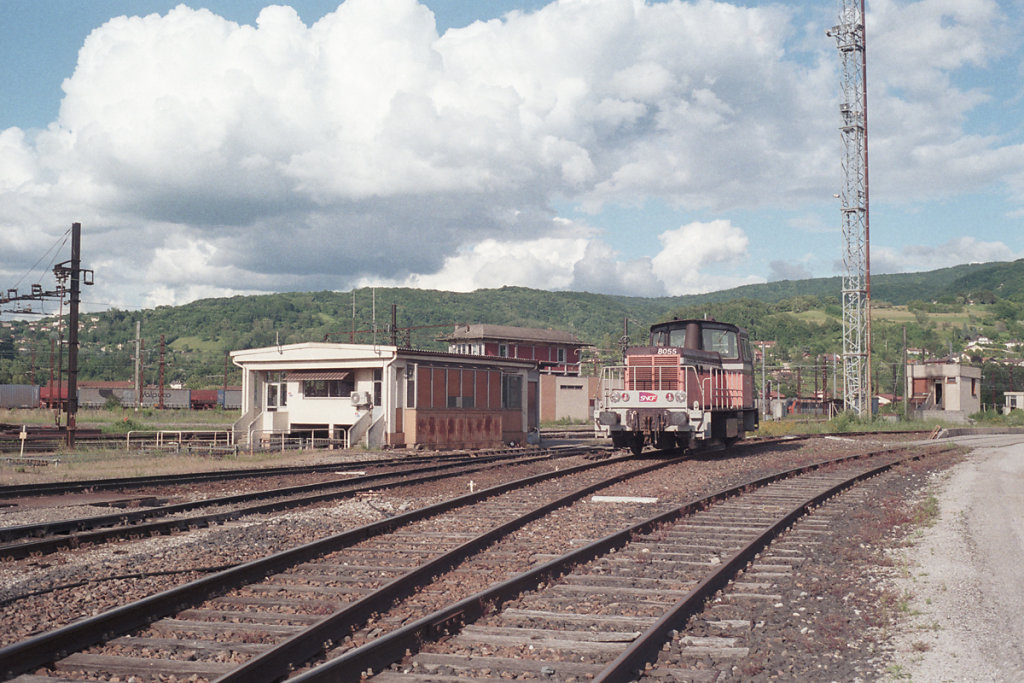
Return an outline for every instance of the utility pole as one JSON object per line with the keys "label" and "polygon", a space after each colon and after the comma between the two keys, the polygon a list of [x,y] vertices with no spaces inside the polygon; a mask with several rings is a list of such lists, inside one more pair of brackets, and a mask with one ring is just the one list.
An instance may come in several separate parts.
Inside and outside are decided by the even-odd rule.
{"label": "utility pole", "polygon": [[65,281],[70,280],[69,291],[68,377],[67,418],[67,448],[74,448],[75,442],[77,405],[78,342],[80,294],[82,281],[89,285],[93,284],[92,271],[81,269],[81,223],[73,223],[71,230],[71,259],[55,266],[53,271],[58,282],[59,290],[63,293]]}
{"label": "utility pole", "polygon": [[390,342],[392,346],[397,346],[398,344],[397,312],[397,304],[391,304]]}
{"label": "utility pole", "polygon": [[844,392],[845,409],[854,411],[864,418],[870,416],[871,406],[870,264],[868,168],[865,5],[864,0],[839,0],[839,23],[826,33],[836,39],[841,62],[841,124],[843,185],[840,193],[842,222],[844,272],[842,278]]}
{"label": "utility pole", "polygon": [[766,345],[764,341],[760,342],[762,361],[762,415],[764,420],[768,420],[768,413],[770,396],[767,388],[766,377]]}
{"label": "utility pole", "polygon": [[903,390],[904,394],[903,411],[903,417],[906,421],[909,417],[909,406],[912,390],[912,382],[908,377],[907,371],[908,367],[907,332],[905,326],[903,326],[902,376],[903,378]]}
{"label": "utility pole", "polygon": [[141,320],[136,320],[135,352],[134,383],[135,387],[136,403],[135,410],[138,411],[142,403],[142,395],[143,391],[141,378],[142,376],[142,366],[141,355],[142,351],[141,330]]}
{"label": "utility pole", "polygon": [[[49,391],[49,397],[51,405],[49,407],[53,407],[54,400],[53,393],[55,389],[55,381],[54,377],[55,367],[55,343],[53,338],[51,336],[50,341],[49,383],[48,385]],[[60,397],[58,394],[57,401],[57,405],[59,405]]]}
{"label": "utility pole", "polygon": [[163,410],[164,408],[164,383],[165,361],[165,335],[161,334],[160,339],[159,370],[158,404],[158,409]]}

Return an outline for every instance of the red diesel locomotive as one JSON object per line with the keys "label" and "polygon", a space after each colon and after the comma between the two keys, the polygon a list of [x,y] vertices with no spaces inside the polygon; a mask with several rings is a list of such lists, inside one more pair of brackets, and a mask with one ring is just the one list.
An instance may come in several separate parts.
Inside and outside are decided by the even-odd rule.
{"label": "red diesel locomotive", "polygon": [[630,347],[625,351],[625,365],[605,368],[602,385],[602,405],[598,415],[598,426],[609,433],[616,448],[631,448],[638,455],[647,443],[661,449],[688,449],[716,441],[729,445],[758,427],[758,412],[754,400],[753,358],[747,332],[738,326],[711,320],[677,320],[652,325],[649,345]]}

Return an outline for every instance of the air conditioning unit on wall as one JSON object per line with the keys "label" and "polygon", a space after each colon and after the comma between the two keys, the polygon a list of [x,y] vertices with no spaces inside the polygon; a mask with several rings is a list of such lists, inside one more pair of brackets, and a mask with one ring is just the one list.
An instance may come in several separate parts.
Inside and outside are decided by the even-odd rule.
{"label": "air conditioning unit on wall", "polygon": [[372,403],[372,398],[369,392],[353,391],[350,396],[352,405],[357,407],[368,406]]}

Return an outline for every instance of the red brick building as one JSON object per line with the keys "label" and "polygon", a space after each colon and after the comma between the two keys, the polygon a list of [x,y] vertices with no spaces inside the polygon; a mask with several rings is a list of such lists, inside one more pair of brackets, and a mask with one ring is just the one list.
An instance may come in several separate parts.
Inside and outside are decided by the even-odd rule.
{"label": "red brick building", "polygon": [[540,373],[576,376],[580,374],[581,350],[588,345],[569,332],[545,329],[483,324],[457,326],[453,333],[440,339],[449,343],[449,352],[466,355],[476,355],[537,361]]}

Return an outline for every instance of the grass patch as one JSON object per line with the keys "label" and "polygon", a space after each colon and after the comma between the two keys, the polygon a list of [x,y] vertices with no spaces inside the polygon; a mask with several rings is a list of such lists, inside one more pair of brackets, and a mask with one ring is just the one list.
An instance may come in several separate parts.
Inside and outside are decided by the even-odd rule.
{"label": "grass patch", "polygon": [[929,527],[933,526],[939,518],[940,512],[940,507],[938,498],[934,494],[929,494],[915,506],[911,516],[911,520],[915,526],[924,526]]}
{"label": "grass patch", "polygon": [[[81,428],[97,428],[106,431],[105,426],[130,420],[136,423],[138,429],[174,429],[183,428],[220,429],[229,428],[240,415],[239,411],[218,409],[204,410],[170,409],[160,410],[152,408],[145,408],[140,410],[116,408],[112,409],[102,408],[98,409],[80,409],[76,416],[76,423]],[[0,423],[20,425],[51,425],[55,424],[54,411],[46,409],[2,409],[0,413]]]}
{"label": "grass patch", "polygon": [[223,351],[223,344],[217,340],[205,339],[198,336],[182,336],[177,338],[167,345],[174,350],[187,352],[191,351],[208,352],[210,353]]}
{"label": "grass patch", "polygon": [[541,423],[541,428],[554,428],[574,426],[587,425],[593,424],[589,419],[581,419],[565,417],[552,421],[545,421]]}
{"label": "grass patch", "polygon": [[[845,412],[831,419],[785,418],[781,420],[760,421],[756,436],[769,437],[783,436],[869,432],[888,432],[897,433],[901,432],[930,431],[940,426],[953,426],[936,420],[920,421],[911,420],[863,419],[849,412]],[[1024,420],[1024,411],[1019,411],[1022,415]]]}
{"label": "grass patch", "polygon": [[911,680],[911,674],[904,669],[901,665],[895,664],[890,666],[886,669],[886,673],[892,680]]}

